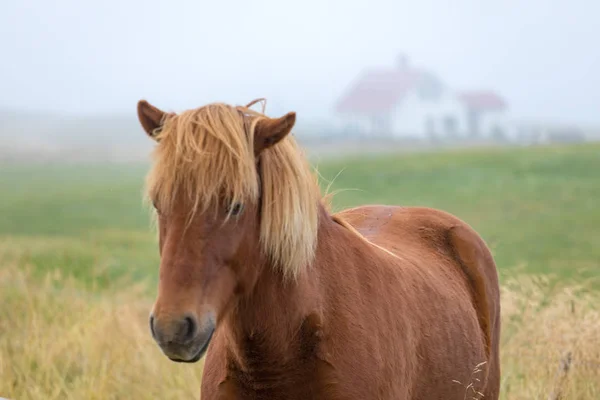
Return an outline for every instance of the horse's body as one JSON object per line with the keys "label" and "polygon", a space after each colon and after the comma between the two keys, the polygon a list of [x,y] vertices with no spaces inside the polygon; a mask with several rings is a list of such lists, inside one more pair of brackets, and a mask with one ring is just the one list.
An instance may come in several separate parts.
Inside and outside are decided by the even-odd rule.
{"label": "horse's body", "polygon": [[294,289],[276,285],[277,278],[268,268],[245,307],[232,314],[222,329],[217,331],[207,355],[202,386],[202,399],[462,399],[465,393],[480,398],[467,385],[471,384],[488,399],[497,399],[499,388],[499,297],[495,265],[487,248],[477,234],[461,221],[445,213],[433,209],[368,206],[345,211],[339,214],[371,241],[394,253],[398,259],[367,243],[323,212],[319,233],[320,237],[315,265]]}
{"label": "horse's body", "polygon": [[149,194],[158,212],[161,259],[158,297],[150,320],[152,335],[170,360],[195,363],[206,353],[200,398],[205,400],[250,399],[445,399],[480,398],[498,400],[500,372],[499,359],[500,311],[498,278],[493,258],[480,236],[462,221],[440,210],[367,205],[332,215],[325,206],[292,137],[287,136],[296,120],[293,113],[275,120],[239,107],[211,105],[179,115],[165,113],[142,101],[137,111],[145,131],[158,141],[155,166],[149,177]]}

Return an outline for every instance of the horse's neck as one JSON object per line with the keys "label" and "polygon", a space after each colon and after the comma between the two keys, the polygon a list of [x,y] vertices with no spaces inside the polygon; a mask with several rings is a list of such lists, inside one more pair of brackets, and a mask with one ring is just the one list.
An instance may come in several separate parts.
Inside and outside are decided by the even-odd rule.
{"label": "horse's neck", "polygon": [[[222,390],[233,398],[315,398],[315,375],[319,370],[317,360],[319,341],[319,330],[318,303],[308,294],[312,286],[301,278],[297,284],[288,286],[276,284],[268,277],[262,277],[256,285],[257,291],[232,310],[224,330],[226,379],[222,382]],[[289,397],[290,390],[297,392],[300,396]]]}
{"label": "horse's neck", "polygon": [[276,272],[269,268],[264,268],[264,275],[258,279],[254,290],[233,309],[227,321],[227,327],[231,354],[242,366],[248,362],[248,357],[260,352],[267,362],[270,357],[276,362],[292,351],[296,345],[297,333],[304,323],[305,319],[318,308],[317,297],[313,290],[311,281],[305,276],[300,276],[297,282],[284,284]]}
{"label": "horse's neck", "polygon": [[[229,350],[230,354],[242,367],[250,362],[248,358],[252,357],[257,358],[257,352],[264,362],[271,362],[276,365],[288,357],[297,357],[299,351],[310,350],[311,342],[318,333],[322,324],[322,298],[319,281],[321,272],[318,265],[314,265],[301,273],[294,282],[284,282],[279,272],[270,266],[264,266],[251,293],[243,297],[230,314],[227,323]],[[318,233],[328,237],[331,231],[331,218],[323,211]],[[324,241],[319,244],[319,252],[328,251],[322,248]]]}

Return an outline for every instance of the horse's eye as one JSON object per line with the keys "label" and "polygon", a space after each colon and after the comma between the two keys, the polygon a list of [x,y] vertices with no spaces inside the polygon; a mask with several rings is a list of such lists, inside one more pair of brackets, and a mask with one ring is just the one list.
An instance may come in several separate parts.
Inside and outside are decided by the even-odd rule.
{"label": "horse's eye", "polygon": [[243,204],[239,203],[235,203],[230,205],[227,207],[227,212],[231,215],[236,216],[240,214],[243,210]]}

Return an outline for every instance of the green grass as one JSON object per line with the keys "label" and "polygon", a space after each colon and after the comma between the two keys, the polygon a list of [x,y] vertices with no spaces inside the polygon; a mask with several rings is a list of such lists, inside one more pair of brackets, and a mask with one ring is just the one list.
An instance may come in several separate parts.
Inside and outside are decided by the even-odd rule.
{"label": "green grass", "polygon": [[146,278],[156,280],[158,253],[149,213],[142,201],[142,189],[146,166],[104,165],[39,165],[29,166],[11,165],[1,167],[0,176],[0,262],[10,261],[27,266],[40,273],[57,269],[66,275],[71,275],[87,286],[107,287],[114,284],[121,278],[141,279]]}
{"label": "green grass", "polygon": [[142,189],[145,167],[137,165],[72,165],[51,164],[47,165],[0,165],[0,234],[27,235],[75,235],[92,230],[110,229],[131,230],[146,230],[149,225],[146,211],[142,207]]}
{"label": "green grass", "polygon": [[[477,150],[348,158],[318,165],[324,187],[335,178],[330,191],[342,190],[334,198],[335,208],[371,203],[429,206],[449,211],[471,224],[490,245],[503,275],[512,271],[553,274],[561,278],[591,277],[600,275],[600,144],[561,147]],[[146,165],[56,165],[0,166],[0,261],[8,259],[39,272],[57,269],[86,285],[106,287],[125,277],[156,279],[158,259],[155,235],[151,228],[148,210],[143,207],[141,196]]]}
{"label": "green grass", "polygon": [[355,188],[336,195],[336,204],[341,207],[370,202],[441,208],[456,215],[471,224],[484,238],[493,250],[497,263],[502,270],[518,268],[534,273],[552,273],[562,277],[575,277],[579,274],[585,277],[600,275],[600,144],[564,147],[475,150],[419,155],[348,159],[332,164],[324,165],[320,170],[325,177],[335,176],[334,172],[344,169],[332,185],[333,189]]}

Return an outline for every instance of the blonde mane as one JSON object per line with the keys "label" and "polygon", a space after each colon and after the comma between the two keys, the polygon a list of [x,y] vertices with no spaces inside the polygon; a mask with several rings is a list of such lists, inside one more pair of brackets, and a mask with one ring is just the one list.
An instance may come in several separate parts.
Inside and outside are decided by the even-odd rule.
{"label": "blonde mane", "polygon": [[215,103],[199,108],[168,116],[156,138],[158,142],[153,154],[154,163],[146,179],[146,194],[161,210],[173,209],[177,196],[186,196],[192,206],[190,215],[230,202],[261,202],[260,241],[263,252],[287,278],[294,278],[313,261],[317,241],[318,209],[321,198],[319,187],[315,176],[292,135],[287,136],[275,145],[262,151],[258,171],[254,151],[254,133],[256,124],[264,115],[248,108],[254,102],[245,107]]}

